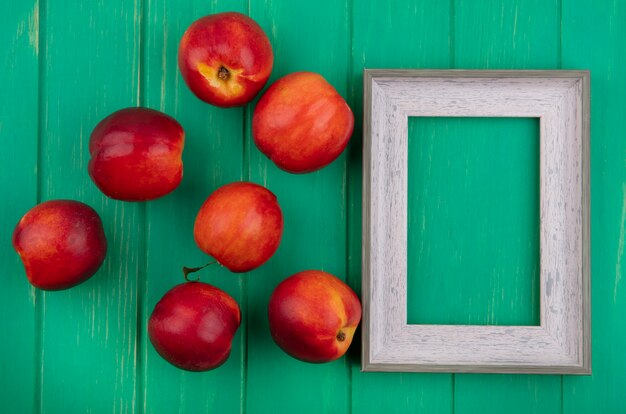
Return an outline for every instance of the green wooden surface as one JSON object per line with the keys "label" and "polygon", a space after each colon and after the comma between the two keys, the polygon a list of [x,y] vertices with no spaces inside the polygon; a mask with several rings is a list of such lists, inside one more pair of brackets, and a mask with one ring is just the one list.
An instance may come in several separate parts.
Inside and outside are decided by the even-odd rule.
{"label": "green wooden surface", "polygon": [[[324,365],[305,364],[286,355],[270,338],[267,317],[267,304],[274,287],[285,278],[299,271],[310,269],[325,270],[345,280],[346,237],[345,192],[347,179],[344,154],[322,171],[304,175],[293,175],[283,172],[257,150],[248,132],[246,142],[249,179],[265,185],[276,194],[284,216],[284,232],[281,244],[274,257],[264,266],[248,274],[248,328],[247,411],[251,413],[286,412],[298,406],[298,413],[345,412],[349,407],[349,371],[347,361],[343,359]],[[349,17],[346,3],[327,0],[306,3],[268,1],[251,2],[250,14],[266,31],[273,46],[275,63],[270,82],[294,71],[309,70],[322,74],[342,95],[346,97],[350,34],[348,25]],[[324,22],[324,29],[320,31],[319,22]],[[252,107],[247,119],[250,126]],[[286,384],[293,384],[286,393]]]}
{"label": "green wooden surface", "polygon": [[[179,120],[186,133],[183,157],[185,179],[172,195],[147,204],[146,213],[146,275],[143,283],[145,295],[142,311],[142,361],[141,380],[143,384],[145,412],[159,412],[176,407],[177,412],[237,412],[240,407],[240,398],[245,390],[244,374],[245,336],[245,322],[235,338],[231,356],[222,369],[200,375],[179,370],[162,359],[156,352],[145,335],[148,317],[164,293],[176,284],[184,283],[181,266],[200,266],[210,260],[196,246],[192,236],[195,215],[208,195],[221,185],[241,179],[243,146],[242,109],[222,110],[202,103],[185,87],[178,71],[176,56],[179,41],[187,27],[200,15],[228,10],[245,11],[243,2],[218,2],[207,10],[205,2],[148,1],[144,10],[144,30],[146,42],[143,49],[144,62],[142,98],[145,106],[166,112]],[[200,274],[202,280],[220,287],[241,303],[243,298],[242,279],[217,265]]]}
{"label": "green wooden surface", "polygon": [[[84,201],[96,209],[102,218],[108,242],[107,258],[97,276],[74,289],[58,292],[38,292],[42,302],[37,309],[40,319],[37,329],[40,336],[37,402],[42,413],[74,412],[132,412],[136,408],[137,322],[136,308],[138,301],[137,280],[144,253],[140,241],[142,233],[141,205],[113,201],[102,195],[91,181],[87,173],[89,134],[99,120],[117,108],[137,105],[140,34],[140,2],[117,0],[101,4],[85,3],[78,7],[71,1],[40,2],[41,41],[40,46],[41,83],[40,90],[40,163],[41,200],[68,198]],[[110,15],[115,15],[116,25],[111,25]],[[71,9],[71,19],[66,13]]]}
{"label": "green wooden surface", "polygon": [[[3,235],[0,239],[0,385],[0,405],[6,412],[32,411],[38,385],[34,374],[37,361],[37,318],[35,309],[38,302],[35,289],[24,283],[21,261],[12,249],[11,240],[13,228],[24,212],[37,202],[38,123],[37,119],[38,103],[39,12],[37,0],[12,3],[9,7],[3,7],[0,28],[0,43],[5,57],[0,64],[0,141],[3,148],[0,152],[0,188],[2,192],[2,203],[0,207],[0,225]],[[7,99],[11,96],[19,96],[19,100]]]}
{"label": "green wooden surface", "polygon": [[626,412],[624,393],[626,381],[626,273],[625,247],[626,227],[626,102],[626,56],[624,52],[626,37],[626,1],[614,1],[601,3],[585,0],[570,4],[563,4],[562,19],[562,64],[565,69],[583,65],[591,70],[592,91],[591,128],[591,226],[592,255],[591,259],[592,285],[592,353],[593,377],[573,378],[563,377],[563,407],[568,413],[607,412]]}
{"label": "green wooden surface", "polygon": [[[0,15],[0,46],[4,58],[0,66],[0,227],[5,235],[0,240],[0,413],[174,413],[232,412],[477,413],[626,413],[626,294],[623,281],[626,218],[626,1],[575,0],[401,1],[329,0],[305,3],[284,0],[226,1],[120,0],[76,3],[65,0],[27,0],[5,4]],[[360,292],[362,72],[362,68],[590,69],[592,74],[592,153],[591,194],[593,375],[588,377],[520,375],[360,373],[359,336],[346,358],[326,365],[309,365],[287,357],[270,339],[265,307],[275,285],[295,271],[314,268],[333,272]],[[410,320],[467,323],[534,323],[536,319],[536,154],[536,123],[531,120],[422,120],[411,120],[411,227],[427,229],[411,233]],[[267,31],[276,53],[272,80],[296,70],[319,71],[349,101],[356,115],[355,133],[348,151],[326,169],[309,175],[290,175],[279,170],[258,152],[249,133],[253,104],[239,109],[216,109],[197,100],[184,85],[176,66],[177,43],[188,24],[202,15],[228,10],[247,12]],[[146,338],[146,320],[161,295],[183,280],[180,267],[200,265],[209,260],[193,243],[192,228],[196,211],[209,193],[220,185],[240,178],[264,184],[277,195],[285,216],[285,234],[278,252],[264,267],[240,276],[214,266],[202,272],[202,279],[226,290],[241,304],[244,317],[228,363],[209,373],[184,373],[161,360]],[[143,204],[116,202],[101,195],[86,174],[88,134],[99,120],[116,109],[138,104],[162,110],[176,117],[186,130],[185,175],[180,188],[163,199]],[[110,251],[101,270],[87,283],[65,292],[39,293],[29,286],[9,240],[15,223],[29,207],[51,198],[73,198],[89,203],[102,215]],[[454,197],[474,197],[463,207]],[[437,233],[437,219],[448,231]]]}
{"label": "green wooden surface", "polygon": [[[455,31],[455,68],[488,69],[515,68],[522,69],[558,69],[559,55],[559,4],[557,0],[499,1],[488,1],[478,10],[467,2],[456,0],[455,5]],[[511,376],[465,375],[455,375],[455,408],[458,413],[473,413],[478,409],[485,413],[500,413],[504,411],[515,413],[550,413],[559,412],[561,408],[561,378],[557,376]],[[507,276],[500,274],[497,282],[482,281],[508,290],[515,290],[519,285],[516,279],[529,280],[537,270],[531,265],[521,264],[528,269],[527,275],[510,268]],[[520,252],[515,250],[515,244],[509,248],[498,243],[492,246],[501,256],[519,257]],[[494,198],[494,206],[491,210],[496,214],[492,233],[496,234],[498,226],[506,217],[506,213],[499,209]],[[533,207],[530,198],[536,203],[533,195],[528,195],[524,207],[520,212],[523,220],[529,220],[528,209]],[[526,166],[523,171],[536,183],[536,169],[538,165],[535,160],[532,166]],[[512,140],[510,149],[514,150],[519,142],[521,128],[510,134]],[[521,152],[520,158],[528,157],[528,150],[534,144],[528,143]],[[527,297],[527,290],[522,288],[520,302]],[[531,229],[521,235],[530,234],[538,229],[530,223]],[[474,310],[482,305],[478,301],[471,304]],[[477,139],[482,131],[478,127],[474,132]],[[517,220],[509,217],[512,226],[518,225]],[[478,242],[490,245],[488,241],[481,238]],[[512,307],[508,309],[512,317],[515,313]],[[524,191],[529,187],[520,186],[519,190]],[[509,304],[501,302],[499,306],[504,307]],[[500,263],[495,258],[490,264]]]}
{"label": "green wooden surface", "polygon": [[[357,116],[357,127],[350,147],[349,216],[349,249],[348,264],[351,285],[360,291],[361,267],[361,196],[362,72],[363,68],[451,68],[453,50],[451,32],[453,5],[447,2],[423,1],[393,1],[377,0],[372,2],[358,1],[353,2],[351,86],[351,102]],[[360,373],[360,355],[355,351],[352,362],[353,412],[392,413],[420,412],[427,413],[452,413],[454,401],[453,374],[379,373]],[[424,314],[425,319],[438,314],[438,309],[431,309],[432,313]]]}

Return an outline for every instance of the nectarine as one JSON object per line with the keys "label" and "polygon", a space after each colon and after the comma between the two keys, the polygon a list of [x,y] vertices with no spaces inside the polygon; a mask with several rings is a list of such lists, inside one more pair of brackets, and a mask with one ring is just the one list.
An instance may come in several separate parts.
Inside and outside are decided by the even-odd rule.
{"label": "nectarine", "polygon": [[148,323],[148,332],[151,343],[163,358],[177,367],[191,371],[204,371],[216,368],[225,362],[230,355],[232,340],[241,322],[241,313],[237,302],[225,292],[209,284],[200,282],[185,282],[169,290],[156,305]]}
{"label": "nectarine", "polygon": [[14,248],[22,260],[29,282],[35,287],[46,290],[58,290],[70,288],[90,278],[100,267],[106,255],[107,243],[100,217],[91,207],[81,202],[70,200],[53,200],[39,204],[27,212],[16,225],[12,240]]}
{"label": "nectarine", "polygon": [[257,23],[247,16],[236,12],[227,12],[205,16],[192,23],[181,38],[178,55],[179,67],[184,80],[193,93],[200,99],[210,104],[222,107],[240,106],[250,102],[263,87],[271,74],[273,63],[273,53],[268,37]]}
{"label": "nectarine", "polygon": [[182,154],[184,143],[184,130],[174,118],[155,110],[137,107],[122,109],[108,116],[97,125],[91,134],[89,146],[91,157],[88,167],[89,175],[100,190],[110,198],[127,201],[145,201],[161,197],[173,191],[181,182],[183,173]]}
{"label": "nectarine", "polygon": [[208,197],[200,209],[195,221],[194,230],[195,240],[200,249],[215,259],[219,263],[233,272],[246,272],[254,269],[266,262],[275,252],[279,246],[283,230],[283,216],[275,195],[263,186],[248,182],[235,182],[219,188]]}
{"label": "nectarine", "polygon": [[318,363],[328,362],[339,358],[344,355],[351,343],[361,317],[361,306],[357,295],[341,280],[325,271],[309,270],[297,273],[282,281],[275,289],[269,301],[268,313],[271,335],[280,348],[293,357],[307,362]]}
{"label": "nectarine", "polygon": [[319,74],[308,72],[296,72],[288,75],[273,83],[262,96],[255,108],[252,123],[252,132],[256,146],[280,168],[291,173],[306,173],[321,169],[336,159],[346,147],[353,132],[354,116],[349,106],[337,91]]}

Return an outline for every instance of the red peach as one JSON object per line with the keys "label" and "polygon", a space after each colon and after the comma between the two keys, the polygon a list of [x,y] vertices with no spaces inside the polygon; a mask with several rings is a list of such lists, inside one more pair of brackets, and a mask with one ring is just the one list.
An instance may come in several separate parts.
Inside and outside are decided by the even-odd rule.
{"label": "red peach", "polygon": [[194,225],[194,237],[197,244],[202,250],[231,271],[237,273],[250,271],[265,263],[275,252],[279,246],[283,230],[283,216],[275,195],[264,187],[250,182],[235,182],[221,187],[211,194],[206,200],[200,209]]}
{"label": "red peach", "polygon": [[204,371],[216,368],[225,362],[230,355],[232,340],[241,322],[241,313],[237,302],[225,292],[211,285],[200,282],[186,282],[169,290],[156,305],[148,323],[148,332],[151,343],[163,358],[177,367],[191,371]]}
{"label": "red peach", "polygon": [[13,246],[23,263],[29,282],[35,287],[46,290],[58,290],[70,288],[87,280],[99,269],[106,255],[107,244],[101,220],[95,210],[81,202],[69,200],[54,200],[42,203],[29,210],[16,225],[12,240]]}
{"label": "red peach", "polygon": [[279,168],[292,173],[306,173],[321,169],[336,159],[346,147],[352,134],[354,125],[354,117],[350,108],[338,92],[319,74],[307,72],[298,72],[287,75],[271,85],[260,99],[254,111],[252,125],[254,141],[259,150],[273,161]]}
{"label": "red peach", "polygon": [[314,270],[309,270],[297,273],[281,282],[275,289],[269,301],[268,314],[271,334],[275,342],[288,354],[296,358],[307,362],[318,363],[328,362],[339,358],[345,354],[351,343],[361,317],[361,306],[357,295],[341,280],[326,272]]}
{"label": "red peach", "polygon": [[181,126],[174,118],[155,110],[137,107],[122,109],[108,116],[97,125],[91,134],[89,146],[91,157],[88,168],[91,178],[101,191],[110,198],[127,201],[145,201],[161,197],[173,191],[181,182],[183,173],[182,154],[184,143],[184,132]]}
{"label": "red peach", "polygon": [[184,80],[193,93],[200,99],[210,104],[222,107],[241,106],[251,101],[263,87],[270,76],[273,64],[273,53],[268,37],[258,24],[248,16],[235,12],[227,12],[206,16],[192,23],[181,39],[178,55],[179,67]]}

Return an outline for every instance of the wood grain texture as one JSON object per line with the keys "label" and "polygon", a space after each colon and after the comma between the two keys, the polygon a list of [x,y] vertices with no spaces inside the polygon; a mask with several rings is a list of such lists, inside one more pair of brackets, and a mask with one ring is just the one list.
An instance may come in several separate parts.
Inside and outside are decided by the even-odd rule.
{"label": "wood grain texture", "polygon": [[[451,17],[453,10],[449,2],[412,1],[369,1],[354,1],[352,15],[352,65],[351,70],[352,106],[356,114],[355,133],[350,147],[349,216],[349,247],[348,266],[351,284],[359,292],[364,292],[367,286],[361,286],[361,273],[367,269],[361,269],[361,206],[362,170],[361,155],[369,153],[362,146],[363,92],[363,68],[448,68],[452,63],[452,46]],[[413,412],[448,413],[453,411],[454,403],[453,375],[447,374],[393,373],[379,373],[361,372],[361,364],[352,362],[352,402],[353,412],[381,412],[398,413]],[[425,317],[437,315],[439,301],[430,295],[426,300],[432,305]],[[366,312],[368,304],[364,299],[363,304]],[[362,323],[362,331],[368,328]],[[377,398],[371,398],[374,391]]]}
{"label": "wood grain texture", "polygon": [[[560,12],[561,4],[558,0],[488,1],[475,8],[467,2],[455,0],[455,67],[463,69],[560,69]],[[560,395],[562,376],[512,375],[461,375],[455,375],[455,409],[461,413],[470,413],[479,405],[487,413],[511,412],[516,413],[559,413],[562,408]],[[474,136],[479,137],[484,133],[484,129],[475,129]],[[587,67],[583,66],[571,69],[583,69]]]}
{"label": "wood grain texture", "polygon": [[[326,364],[309,364],[298,361],[284,353],[271,339],[267,317],[267,307],[271,293],[279,282],[297,272],[308,269],[324,270],[345,281],[346,233],[346,156],[342,155],[327,167],[315,173],[295,175],[280,170],[255,147],[249,130],[253,104],[248,109],[248,132],[246,152],[249,163],[248,179],[264,185],[276,195],[284,217],[284,231],[280,247],[272,258],[264,265],[248,274],[248,372],[246,409],[248,413],[284,412],[297,408],[300,413],[348,412],[350,404],[350,385],[348,360],[342,359]],[[291,72],[306,70],[320,73],[342,96],[346,97],[349,48],[349,18],[348,3],[326,0],[315,2],[278,2],[270,0],[250,3],[250,16],[258,22],[268,35],[274,51],[274,67],[269,83]]]}
{"label": "wood grain texture", "polygon": [[555,107],[555,114],[545,115],[541,122],[546,126],[542,131],[540,158],[541,169],[540,180],[541,204],[540,208],[541,230],[541,287],[544,292],[541,296],[542,324],[550,335],[556,339],[566,354],[576,355],[580,363],[590,369],[589,329],[589,299],[587,287],[589,283],[589,269],[585,267],[589,254],[589,235],[584,231],[590,224],[583,219],[588,219],[589,198],[584,184],[588,181],[589,167],[585,161],[590,154],[583,154],[584,142],[589,142],[589,130],[584,127],[589,113],[583,114],[584,105],[588,113],[588,94],[583,104],[583,84],[587,84],[590,76],[587,72],[576,84],[571,87]]}
{"label": "wood grain texture", "polygon": [[624,242],[626,231],[626,141],[624,137],[626,126],[624,97],[626,93],[626,76],[622,68],[626,63],[626,56],[623,52],[626,35],[626,4],[621,1],[610,1],[600,4],[584,0],[580,1],[564,0],[562,16],[562,63],[564,68],[586,67],[591,70],[591,192],[591,232],[592,246],[591,265],[593,277],[592,296],[592,326],[593,376],[581,378],[563,377],[563,412],[568,413],[594,412],[617,413],[626,412],[626,402],[623,397],[624,384],[626,380],[626,328],[624,315],[626,315],[626,292],[623,277],[624,271]]}
{"label": "wood grain texture", "polygon": [[38,72],[39,44],[39,3],[35,1],[24,1],[7,4],[0,15],[0,42],[4,57],[0,67],[0,115],[0,140],[2,147],[0,154],[0,186],[2,190],[0,212],[0,228],[3,234],[0,238],[0,261],[2,268],[0,275],[0,376],[0,408],[6,412],[31,412],[36,405],[36,375],[38,350],[36,340],[36,291],[28,283],[21,262],[12,247],[11,236],[15,226],[25,212],[37,203],[38,193],[37,177],[38,145],[38,96],[39,76]]}
{"label": "wood grain texture", "polygon": [[455,386],[455,413],[472,414],[476,412],[494,414],[498,414],[504,411],[517,414],[538,413],[545,413],[549,414],[561,412],[561,376],[555,375],[530,375],[508,374],[499,375],[479,374],[457,374]]}
{"label": "wood grain texture", "polygon": [[[219,186],[242,179],[243,157],[243,108],[225,110],[206,104],[194,96],[184,83],[177,65],[178,45],[186,28],[195,20],[205,15],[226,11],[245,12],[245,1],[219,1],[207,6],[205,1],[178,2],[149,0],[145,5],[145,28],[143,105],[165,112],[177,119],[185,129],[185,146],[183,154],[184,178],[179,187],[169,195],[146,204],[146,268],[143,303],[141,314],[142,377],[145,413],[159,413],[170,409],[180,413],[223,412],[238,412],[242,407],[245,389],[245,322],[240,328],[234,339],[230,358],[219,369],[200,373],[182,371],[162,359],[147,338],[147,321],[156,304],[166,292],[174,286],[184,282],[182,267],[200,266],[213,260],[199,249],[193,240],[193,226],[197,213],[205,199]],[[215,264],[196,274],[201,280],[226,291],[240,304],[244,298],[242,276],[234,274]]]}
{"label": "wood grain texture", "polygon": [[[80,5],[68,1],[47,1],[42,15],[44,32],[39,56],[43,61],[42,119],[41,154],[41,200],[68,198],[85,202],[93,207],[101,216],[108,242],[107,256],[101,268],[91,279],[79,286],[65,291],[42,293],[41,349],[41,402],[40,411],[44,413],[75,412],[108,413],[130,413],[136,411],[137,321],[137,280],[144,253],[141,249],[143,219],[138,205],[113,201],[105,197],[91,181],[87,173],[89,135],[96,124],[114,110],[137,105],[140,32],[140,2],[119,1]],[[110,24],[111,16],[115,16],[117,24]],[[71,10],[71,20],[65,13]]]}
{"label": "wood grain texture", "polygon": [[[589,204],[583,177],[590,175],[583,143],[590,141],[587,125],[589,96],[583,92],[589,78],[589,72],[577,71],[548,71],[406,71],[395,79],[392,71],[366,70],[364,75],[366,84],[365,106],[368,112],[364,120],[365,160],[363,170],[366,213],[363,228],[363,276],[366,288],[363,292],[364,303],[363,370],[391,370],[395,363],[398,370],[419,371],[575,373],[590,373],[588,271],[585,267],[589,249],[589,238],[585,239]],[[441,325],[407,325],[408,116],[480,116],[483,111],[492,116],[535,116],[541,118],[539,174],[540,204],[540,327],[451,326]]]}
{"label": "wood grain texture", "polygon": [[[0,413],[218,412],[266,412],[271,409],[379,413],[566,413],[626,413],[623,389],[626,383],[625,264],[626,205],[625,72],[626,6],[622,0],[500,0],[496,1],[356,0],[302,4],[285,0],[258,1],[227,0],[175,2],[168,0],[72,2],[60,0],[23,0],[2,5],[0,84],[0,225],[5,235],[0,241]],[[360,372],[360,338],[356,338],[346,359],[327,366],[312,366],[291,360],[275,347],[267,329],[265,308],[272,288],[292,271],[325,266],[361,293],[361,236],[362,72],[363,68],[558,69],[591,69],[593,87],[591,165],[592,202],[591,223],[593,285],[593,376]],[[293,70],[319,70],[346,96],[355,113],[355,132],[341,168],[332,165],[318,175],[292,176],[276,170],[255,148],[248,129],[254,104],[244,109],[217,110],[194,99],[182,81],[174,63],[177,37],[189,22],[214,11],[250,10],[270,36],[277,52],[274,79]],[[230,360],[216,371],[194,375],[175,370],[156,356],[145,334],[145,322],[155,303],[165,291],[182,281],[179,266],[204,264],[205,258],[192,241],[190,225],[200,202],[216,185],[241,178],[267,183],[289,210],[289,240],[267,266],[247,275],[233,276],[216,267],[203,270],[201,278],[229,291],[240,303],[245,317]],[[118,108],[142,104],[177,116],[186,129],[185,176],[179,190],[164,199],[144,204],[117,203],[104,198],[86,176],[87,140],[92,127],[103,117]],[[37,202],[37,181],[41,183],[41,198],[66,197],[88,202],[102,214],[111,250],[103,269],[88,283],[69,292],[38,293],[27,284],[21,263],[10,245],[10,234],[20,216]],[[455,312],[452,302],[465,294],[467,324],[473,314],[497,322],[518,316],[515,306],[497,297],[498,286],[512,292],[522,278],[478,278],[472,291],[445,287],[453,294],[447,298],[417,292],[422,317],[429,321]],[[458,130],[473,142],[497,128],[487,120],[484,124],[459,121]],[[439,148],[455,157],[480,160],[479,148]],[[501,307],[485,311],[480,300],[486,295]],[[453,126],[440,119],[426,129]],[[520,289],[514,296],[518,304],[527,293]],[[41,146],[36,142],[40,118]],[[463,184],[454,179],[450,189]],[[432,241],[441,244],[444,233]],[[507,248],[487,243],[494,250]],[[487,204],[497,201],[485,195]],[[503,128],[515,127],[505,120]]]}

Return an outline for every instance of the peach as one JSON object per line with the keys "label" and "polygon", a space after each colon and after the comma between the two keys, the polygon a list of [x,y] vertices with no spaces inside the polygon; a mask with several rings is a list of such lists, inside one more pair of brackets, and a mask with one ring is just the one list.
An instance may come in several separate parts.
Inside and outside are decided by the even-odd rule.
{"label": "peach", "polygon": [[179,68],[184,80],[192,92],[200,99],[210,104],[222,107],[241,106],[251,101],[263,87],[271,74],[273,63],[273,53],[268,37],[257,23],[247,16],[236,12],[226,12],[206,16],[192,23],[181,38],[178,55]]}
{"label": "peach", "polygon": [[200,249],[212,257],[219,263],[233,272],[245,272],[255,269],[267,261],[277,250],[282,236],[283,228],[283,216],[275,195],[264,187],[250,182],[235,182],[219,188],[209,196],[199,210],[194,227],[194,238]]}
{"label": "peach", "polygon": [[46,290],[58,290],[70,288],[85,281],[98,271],[106,255],[107,245],[101,219],[94,209],[83,203],[71,200],[54,200],[42,203],[29,210],[16,225],[12,240],[13,246],[23,263],[29,282],[35,287]]}
{"label": "peach", "polygon": [[174,118],[155,110],[137,107],[122,109],[108,116],[97,125],[91,134],[89,146],[91,157],[88,167],[89,175],[100,190],[110,198],[126,201],[144,201],[159,198],[173,191],[181,182],[183,173],[182,154],[184,143],[184,130]]}
{"label": "peach", "polygon": [[318,363],[333,361],[344,355],[352,342],[353,336],[361,318],[361,306],[357,295],[341,280],[326,272],[315,270],[308,270],[293,275],[281,282],[275,289],[269,301],[268,314],[271,334],[274,340],[285,352],[293,357],[307,362]]}
{"label": "peach", "polygon": [[241,313],[237,302],[225,292],[209,284],[200,282],[186,282],[173,288],[165,294],[155,307],[149,319],[148,330],[150,341],[161,356],[176,367],[191,371],[204,371],[216,368],[223,364],[229,357],[233,338],[241,322]]}
{"label": "peach", "polygon": [[340,94],[319,74],[308,72],[296,72],[288,75],[273,83],[262,96],[255,108],[252,123],[252,131],[255,143],[259,150],[273,161],[279,168],[292,173],[306,173],[321,169],[336,159],[346,147],[353,132],[354,118],[352,111]]}

